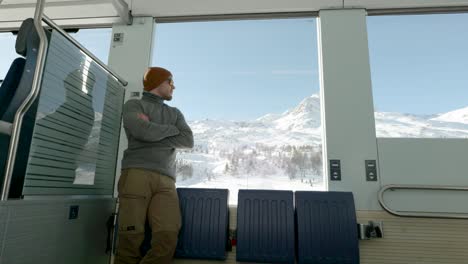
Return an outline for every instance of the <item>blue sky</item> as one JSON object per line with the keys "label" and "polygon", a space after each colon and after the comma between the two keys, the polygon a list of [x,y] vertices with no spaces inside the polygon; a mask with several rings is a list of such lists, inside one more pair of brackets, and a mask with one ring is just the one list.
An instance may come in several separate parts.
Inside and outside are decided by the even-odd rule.
{"label": "blue sky", "polygon": [[[170,104],[178,106],[190,120],[206,118],[239,120],[253,119],[268,113],[280,113],[297,105],[302,99],[319,91],[318,70],[316,19],[303,19],[262,20],[158,24],[155,31],[152,64],[168,68],[173,72],[176,86],[175,99]],[[468,30],[468,14],[454,15],[396,16],[368,17],[368,35],[375,110],[421,114],[429,114],[445,112],[468,106]],[[110,29],[81,30],[75,37],[106,63],[110,42]],[[0,35],[0,79],[4,76],[14,56],[14,39],[11,34]]]}
{"label": "blue sky", "polygon": [[[103,62],[107,63],[110,46],[111,29],[82,29],[84,30],[79,30],[76,34],[72,34],[73,37],[79,41],[82,45],[88,49],[94,54],[98,56]],[[10,33],[0,33],[0,79],[4,78],[9,68],[11,63],[15,58],[19,57],[15,51],[15,46],[16,36]]]}
{"label": "blue sky", "polygon": [[367,21],[374,103],[376,111],[387,111],[423,114],[441,113],[468,106],[468,14],[452,14],[446,15],[389,16],[368,17]]}
{"label": "blue sky", "polygon": [[[165,24],[157,25],[155,33],[155,46],[152,64],[166,67],[174,72],[177,87],[174,104],[194,119],[206,117],[214,118],[243,119],[255,118],[266,113],[279,113],[296,105],[303,98],[319,91],[316,19],[292,19],[284,20]],[[368,17],[368,36],[375,111],[398,112],[420,114],[433,114],[446,112],[468,106],[468,38],[468,13],[455,15],[391,16]]]}
{"label": "blue sky", "polygon": [[291,19],[289,20],[274,20],[203,22],[156,25],[152,65],[162,66],[173,71],[176,86],[174,104],[183,110],[190,119],[210,118],[239,120],[256,118],[269,113],[280,113],[298,104],[302,99],[319,91],[317,53],[316,19]]}

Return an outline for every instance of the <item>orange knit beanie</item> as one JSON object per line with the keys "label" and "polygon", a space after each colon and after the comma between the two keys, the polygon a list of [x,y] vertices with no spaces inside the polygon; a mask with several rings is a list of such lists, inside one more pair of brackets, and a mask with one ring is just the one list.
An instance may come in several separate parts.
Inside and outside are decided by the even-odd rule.
{"label": "orange knit beanie", "polygon": [[143,80],[144,91],[150,91],[157,87],[162,83],[172,76],[171,72],[163,68],[159,67],[150,67],[146,72],[144,75]]}

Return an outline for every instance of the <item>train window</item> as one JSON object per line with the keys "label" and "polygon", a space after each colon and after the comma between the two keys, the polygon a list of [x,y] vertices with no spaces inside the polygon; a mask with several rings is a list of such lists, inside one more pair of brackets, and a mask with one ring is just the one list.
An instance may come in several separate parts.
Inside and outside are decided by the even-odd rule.
{"label": "train window", "polygon": [[16,36],[9,32],[3,32],[5,33],[0,33],[0,80],[4,79],[9,69],[11,64],[15,58],[20,57],[18,56],[15,50],[15,46]]}
{"label": "train window", "polygon": [[466,48],[468,44],[468,14],[385,16],[371,17],[367,18],[370,58],[377,133],[378,137],[451,138],[468,138],[468,74],[468,52]]}
{"label": "train window", "polygon": [[194,132],[195,146],[192,150],[178,152],[177,186],[182,187],[224,188],[230,189],[230,204],[237,204],[237,190],[242,189],[324,190],[322,167],[322,150],[318,70],[316,20],[312,18],[294,19],[171,23],[157,24],[155,32],[152,65],[165,67],[173,72],[175,84],[174,100],[167,103],[181,109]]}

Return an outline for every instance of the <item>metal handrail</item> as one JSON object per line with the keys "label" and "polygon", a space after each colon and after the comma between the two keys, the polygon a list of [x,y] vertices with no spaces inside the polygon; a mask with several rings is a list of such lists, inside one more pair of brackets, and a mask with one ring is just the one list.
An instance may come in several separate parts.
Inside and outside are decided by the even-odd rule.
{"label": "metal handrail", "polygon": [[20,132],[24,114],[28,111],[30,107],[36,99],[39,93],[40,85],[42,81],[42,75],[45,65],[45,59],[48,46],[47,38],[41,22],[45,3],[45,0],[37,0],[34,18],[34,25],[39,37],[40,41],[37,57],[37,63],[35,68],[32,86],[31,90],[26,98],[16,112],[12,126],[7,162],[5,168],[5,175],[2,190],[1,201],[7,200],[8,198],[12,175],[15,162]]}
{"label": "metal handrail", "polygon": [[468,213],[450,213],[418,212],[402,212],[396,211],[390,208],[385,204],[383,196],[386,191],[390,189],[392,190],[397,189],[404,189],[423,190],[462,191],[468,191],[468,187],[452,186],[443,186],[421,185],[387,185],[380,189],[378,195],[378,199],[381,206],[389,213],[397,216],[406,217],[434,218],[441,218],[468,219]]}
{"label": "metal handrail", "polygon": [[42,20],[53,29],[59,32],[60,33],[71,42],[81,50],[88,56],[92,58],[93,60],[97,62],[97,63],[102,69],[106,71],[124,86],[128,86],[128,82],[126,81],[116,73],[112,70],[103,62],[99,59],[72,37],[62,29],[54,22],[49,18],[45,15],[42,15]]}
{"label": "metal handrail", "polygon": [[468,13],[468,6],[440,6],[438,7],[433,7],[399,8],[375,9],[367,9],[368,16],[374,16],[395,15],[412,15],[435,14],[447,14]]}

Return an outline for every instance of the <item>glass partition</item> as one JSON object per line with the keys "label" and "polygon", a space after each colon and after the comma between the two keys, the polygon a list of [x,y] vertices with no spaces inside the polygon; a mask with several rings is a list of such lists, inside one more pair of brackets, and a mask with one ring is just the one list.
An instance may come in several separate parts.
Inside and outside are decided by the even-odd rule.
{"label": "glass partition", "polygon": [[38,105],[26,174],[24,181],[23,195],[58,194],[62,195],[81,194],[112,195],[115,175],[117,154],[120,131],[120,123],[124,92],[123,88],[120,83],[113,78],[90,58],[57,32],[53,31],[50,41],[49,46]]}

